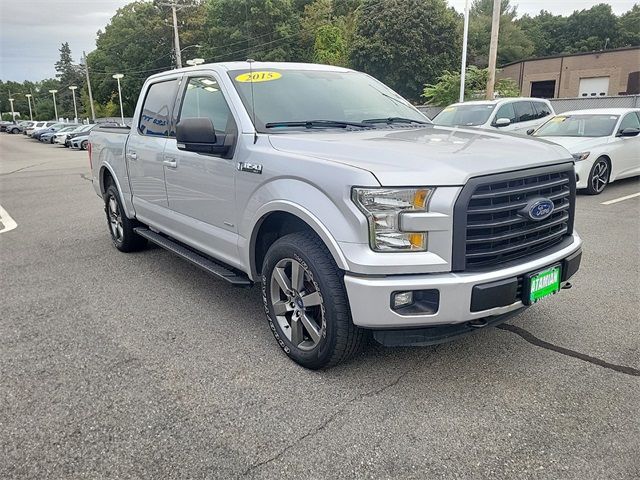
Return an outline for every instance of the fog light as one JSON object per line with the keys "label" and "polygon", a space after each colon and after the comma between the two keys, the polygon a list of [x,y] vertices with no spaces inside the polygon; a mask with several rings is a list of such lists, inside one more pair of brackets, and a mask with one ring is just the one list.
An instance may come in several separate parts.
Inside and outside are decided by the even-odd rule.
{"label": "fog light", "polygon": [[413,303],[413,291],[408,291],[406,292],[398,292],[394,294],[393,299],[393,308],[396,309],[409,305]]}

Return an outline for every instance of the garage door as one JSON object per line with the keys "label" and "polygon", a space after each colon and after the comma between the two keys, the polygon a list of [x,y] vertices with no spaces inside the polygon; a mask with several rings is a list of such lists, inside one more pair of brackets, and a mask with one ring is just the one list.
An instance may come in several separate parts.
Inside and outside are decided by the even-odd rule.
{"label": "garage door", "polygon": [[579,95],[580,97],[591,96],[606,96],[608,92],[609,82],[609,77],[593,77],[589,78],[580,78]]}

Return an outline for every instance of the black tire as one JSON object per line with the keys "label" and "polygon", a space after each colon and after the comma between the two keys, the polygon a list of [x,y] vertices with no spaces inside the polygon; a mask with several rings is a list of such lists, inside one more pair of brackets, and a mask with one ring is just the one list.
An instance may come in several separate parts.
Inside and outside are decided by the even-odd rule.
{"label": "black tire", "polygon": [[591,168],[587,182],[587,187],[585,192],[590,195],[597,195],[603,192],[609,182],[610,174],[610,164],[607,158],[603,157],[599,157]]}
{"label": "black tire", "polygon": [[87,149],[88,141],[86,140],[84,141],[82,141],[80,146],[81,150],[85,150]]}
{"label": "black tire", "polygon": [[[343,279],[344,273],[339,269],[325,245],[313,232],[300,232],[287,235],[277,240],[269,249],[264,260],[262,270],[262,291],[264,307],[271,330],[279,345],[290,358],[305,368],[314,369],[329,368],[347,360],[359,351],[365,340],[364,331],[353,324]],[[272,274],[277,265],[294,259],[298,267],[304,268],[303,289],[320,295],[320,305],[316,307],[305,307],[304,312],[316,308],[316,316],[321,318],[319,341],[312,347],[301,348],[293,343],[288,337],[274,312],[273,301],[273,288],[278,289]],[[304,336],[306,343],[313,342],[309,336]],[[287,313],[280,317],[286,319]]]}
{"label": "black tire", "polygon": [[11,134],[15,134],[19,133],[19,129],[15,128],[10,131]]}
{"label": "black tire", "polygon": [[[107,188],[104,197],[107,224],[112,241],[115,247],[122,252],[134,252],[143,249],[147,243],[146,239],[136,234],[133,229],[140,224],[137,221],[127,218],[123,209],[118,191],[114,184],[110,183]],[[112,200],[116,206],[112,208]],[[113,212],[118,212],[115,216]],[[114,222],[116,223],[115,229]]]}

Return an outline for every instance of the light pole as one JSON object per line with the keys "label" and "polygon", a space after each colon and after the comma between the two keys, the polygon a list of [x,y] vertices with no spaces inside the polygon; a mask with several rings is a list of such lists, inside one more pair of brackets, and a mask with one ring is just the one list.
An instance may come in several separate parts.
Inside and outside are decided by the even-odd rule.
{"label": "light pole", "polygon": [[74,110],[75,118],[75,122],[79,121],[78,120],[78,116],[76,100],[76,96],[75,92],[78,87],[74,85],[67,87],[72,91],[73,97]]}
{"label": "light pole", "polygon": [[30,120],[33,121],[32,109],[31,104],[31,99],[32,95],[30,94],[25,94],[25,97],[27,97],[28,101],[30,116]]}
{"label": "light pole", "polygon": [[191,59],[186,61],[186,65],[187,64],[191,66],[196,66],[205,63],[205,60],[201,58],[194,58],[196,59]]}
{"label": "light pole", "polygon": [[14,97],[13,99],[10,95],[9,99],[11,107],[11,113],[12,121],[15,122],[15,117],[14,106],[13,101],[14,103]]}
{"label": "light pole", "polygon": [[121,89],[120,79],[124,77],[124,75],[119,73],[117,74],[112,75],[112,78],[116,79],[118,87],[119,99],[121,115],[122,126],[126,125],[125,124],[124,120],[123,107]]}
{"label": "light pole", "polygon": [[469,0],[465,0],[465,5],[464,16],[463,39],[462,59],[461,66],[461,72],[460,91],[459,102],[464,102],[465,78],[466,72],[467,50],[468,37],[469,17]]}
{"label": "light pole", "polygon": [[48,91],[53,95],[53,100],[55,116],[55,119],[57,122],[58,118],[58,114],[57,110],[56,99],[55,94],[59,91],[54,89]]}

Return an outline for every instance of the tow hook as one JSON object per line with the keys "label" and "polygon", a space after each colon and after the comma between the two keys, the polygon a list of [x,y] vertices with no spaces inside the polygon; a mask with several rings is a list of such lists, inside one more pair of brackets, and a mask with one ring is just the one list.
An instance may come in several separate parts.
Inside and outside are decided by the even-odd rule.
{"label": "tow hook", "polygon": [[487,320],[483,319],[479,319],[477,320],[472,320],[466,323],[471,327],[474,328],[482,328],[486,327],[488,323]]}
{"label": "tow hook", "polygon": [[568,289],[572,288],[572,284],[570,282],[566,282],[565,285],[562,286],[562,289]]}

